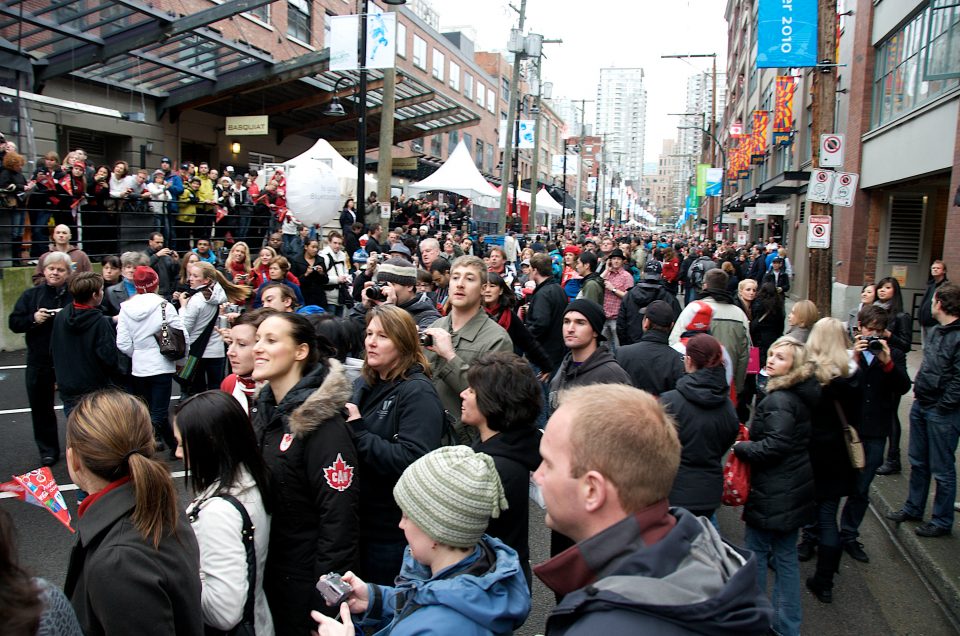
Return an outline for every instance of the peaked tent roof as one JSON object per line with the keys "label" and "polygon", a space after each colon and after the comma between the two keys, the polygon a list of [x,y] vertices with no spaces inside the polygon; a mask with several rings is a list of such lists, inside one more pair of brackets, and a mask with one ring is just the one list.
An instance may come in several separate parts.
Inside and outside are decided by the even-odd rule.
{"label": "peaked tent roof", "polygon": [[[313,160],[318,159],[330,161],[332,170],[340,180],[341,195],[345,197],[352,197],[356,191],[357,166],[345,159],[329,142],[321,138],[307,151],[285,162],[284,165],[294,165],[299,161]],[[370,192],[375,192],[377,188],[377,179],[369,174],[365,174],[365,191]]]}
{"label": "peaked tent roof", "polygon": [[551,213],[555,213],[562,212],[563,209],[561,205],[548,193],[546,188],[541,188],[538,192],[536,198],[538,209],[545,210]]}
{"label": "peaked tent roof", "polygon": [[486,207],[497,207],[499,200],[499,194],[495,188],[487,182],[477,168],[464,143],[461,139],[446,162],[432,175],[407,188],[410,193],[414,195],[429,191],[447,191],[456,193],[469,198],[476,204]]}

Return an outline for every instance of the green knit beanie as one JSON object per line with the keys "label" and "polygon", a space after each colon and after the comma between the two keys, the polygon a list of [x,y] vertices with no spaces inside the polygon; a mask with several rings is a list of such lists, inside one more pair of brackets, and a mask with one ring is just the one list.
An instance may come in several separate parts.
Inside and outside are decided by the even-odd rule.
{"label": "green knit beanie", "polygon": [[446,446],[433,451],[417,460],[404,471],[393,490],[394,498],[404,514],[419,528],[435,541],[452,547],[469,548],[475,546],[486,529],[491,516],[495,518],[508,507],[502,484],[493,460],[489,455],[475,452],[467,446]]}

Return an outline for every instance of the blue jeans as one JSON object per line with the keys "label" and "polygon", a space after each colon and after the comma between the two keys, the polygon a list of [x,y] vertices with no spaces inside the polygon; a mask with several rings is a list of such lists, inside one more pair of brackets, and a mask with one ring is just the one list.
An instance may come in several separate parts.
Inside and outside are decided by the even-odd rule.
{"label": "blue jeans", "polygon": [[952,529],[954,521],[954,502],[956,494],[956,475],[955,454],[960,438],[960,412],[943,413],[934,408],[925,408],[915,401],[910,412],[910,428],[908,456],[911,467],[908,498],[903,507],[904,512],[919,517],[923,516],[928,496],[931,475],[936,482],[937,486],[934,498],[931,522],[939,527]]}
{"label": "blue jeans", "polygon": [[745,529],[745,547],[754,552],[757,558],[757,579],[760,590],[766,594],[767,563],[772,559],[775,575],[775,580],[770,598],[774,611],[773,629],[782,636],[799,636],[802,616],[799,562],[797,552],[797,543],[798,531],[778,532],[754,528],[748,524]]}
{"label": "blue jeans", "polygon": [[859,474],[855,491],[849,495],[841,513],[841,543],[847,543],[857,540],[859,535],[858,531],[869,505],[869,492],[871,483],[876,475],[875,471],[883,463],[885,438],[861,438],[865,457],[865,467]]}

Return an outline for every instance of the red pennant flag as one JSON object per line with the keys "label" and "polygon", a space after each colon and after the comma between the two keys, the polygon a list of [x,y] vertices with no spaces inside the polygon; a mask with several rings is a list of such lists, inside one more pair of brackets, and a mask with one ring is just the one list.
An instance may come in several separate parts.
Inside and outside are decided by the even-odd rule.
{"label": "red pennant flag", "polygon": [[48,467],[43,467],[18,476],[14,476],[12,481],[0,483],[0,491],[12,492],[22,501],[45,508],[72,532],[76,532],[70,525],[71,517],[57,483]]}

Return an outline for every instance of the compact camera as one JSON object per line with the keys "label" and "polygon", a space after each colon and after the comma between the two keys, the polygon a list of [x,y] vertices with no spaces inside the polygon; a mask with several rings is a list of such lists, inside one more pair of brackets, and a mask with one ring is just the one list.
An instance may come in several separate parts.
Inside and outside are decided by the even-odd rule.
{"label": "compact camera", "polygon": [[384,284],[376,284],[366,289],[365,292],[366,296],[371,300],[376,301],[383,302],[387,300],[387,298],[383,290]]}
{"label": "compact camera", "polygon": [[343,581],[341,575],[335,572],[331,572],[320,577],[315,587],[320,593],[327,605],[333,607],[337,607],[342,603],[346,601],[352,590],[351,586],[347,583]]}
{"label": "compact camera", "polygon": [[434,343],[432,335],[426,333],[420,332],[419,337],[420,344],[425,347],[432,346]]}
{"label": "compact camera", "polygon": [[883,351],[883,344],[884,338],[877,336],[863,336],[861,337],[867,344],[867,350],[873,353],[878,353]]}

